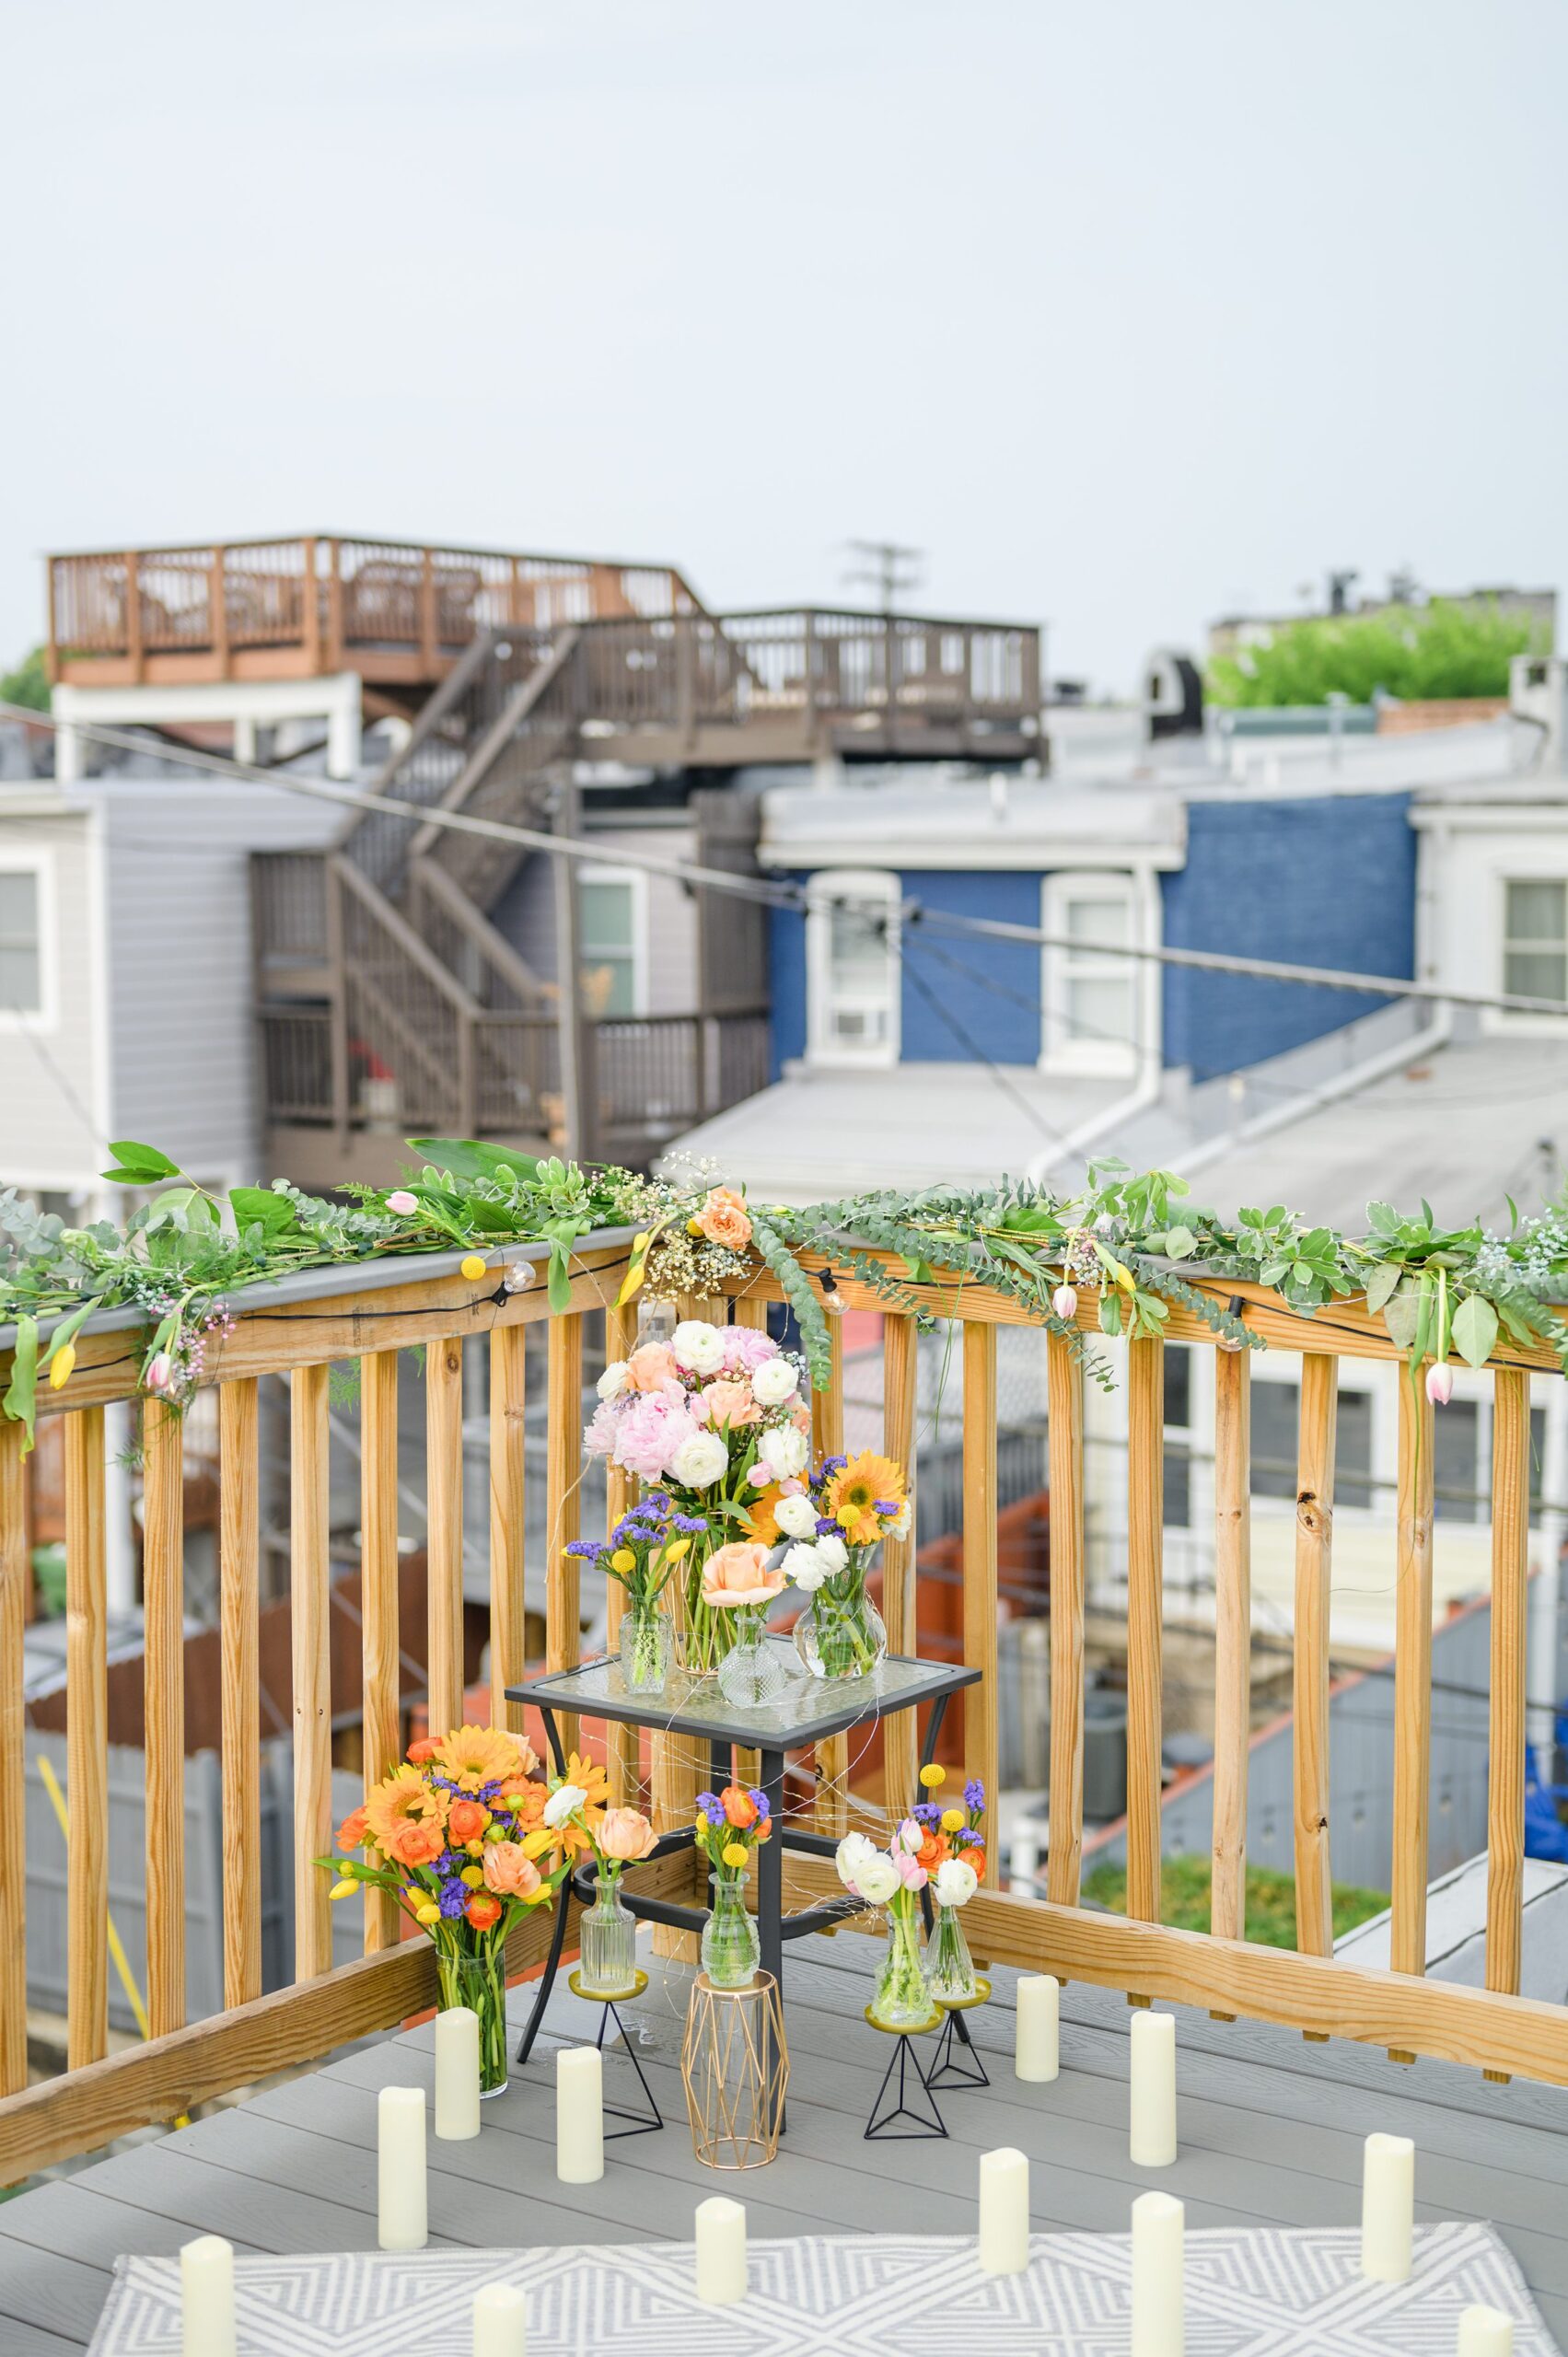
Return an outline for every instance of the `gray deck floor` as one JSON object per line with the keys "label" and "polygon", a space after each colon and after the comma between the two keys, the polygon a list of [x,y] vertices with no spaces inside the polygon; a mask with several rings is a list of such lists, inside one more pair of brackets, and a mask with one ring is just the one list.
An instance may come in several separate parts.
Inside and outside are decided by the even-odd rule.
{"label": "gray deck floor", "polygon": [[[1179,2013],[1179,2161],[1156,2177],[1132,2171],[1127,2157],[1128,2009],[1120,1996],[1077,1986],[1063,1993],[1063,2076],[1051,2086],[1022,2086],[1011,2075],[1013,1974],[997,1972],[993,2004],[970,2019],[993,2077],[991,2088],[942,2094],[949,2142],[865,2143],[861,2132],[889,2049],[860,2019],[877,1950],[859,1936],[805,1941],[785,1960],[792,2073],[786,2147],[766,2171],[718,2179],[693,2159],[678,2072],[685,1979],[656,1979],[629,2015],[647,2026],[641,2055],[668,2124],[665,2132],[608,2144],[606,2177],[587,2202],[555,2185],[552,2048],[543,2038],[528,2071],[485,2108],[484,2133],[466,2144],[430,2143],[432,2240],[482,2247],[691,2236],[693,2202],[717,2189],[741,2194],[757,2236],[815,2231],[971,2231],[978,2152],[1011,2142],[1031,2154],[1034,2225],[1125,2232],[1131,2196],[1156,2182],[1184,2199],[1191,2226],[1355,2223],[1362,2138],[1376,2128],[1415,2138],[1419,2218],[1492,2220],[1525,2272],[1550,2328],[1568,2350],[1568,2093],[1525,2084],[1489,2086],[1477,2073],[1427,2061],[1407,2069],[1354,2045],[1308,2046],[1295,2034]],[[58,2357],[88,2342],[119,2252],[171,2253],[194,2233],[220,2232],[243,2249],[280,2252],[375,2247],[376,2092],[382,2084],[433,2084],[430,2028],[352,2051],[318,2073],[0,2206],[0,2354]],[[598,2016],[561,1985],[549,2019],[557,2042],[591,2034]],[[607,2054],[607,2097],[630,2066]]]}

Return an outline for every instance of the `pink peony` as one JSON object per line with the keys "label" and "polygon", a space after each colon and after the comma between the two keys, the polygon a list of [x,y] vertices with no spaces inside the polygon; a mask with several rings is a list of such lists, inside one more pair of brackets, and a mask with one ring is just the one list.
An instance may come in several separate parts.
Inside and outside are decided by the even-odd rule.
{"label": "pink peony", "polygon": [[761,1329],[729,1326],[721,1330],[725,1367],[728,1370],[749,1372],[767,1358],[777,1355],[779,1347],[766,1332]]}
{"label": "pink peony", "polygon": [[721,1378],[707,1384],[700,1395],[707,1411],[707,1418],[716,1426],[731,1428],[761,1422],[761,1413],[749,1385],[742,1380],[727,1380]]}
{"label": "pink peony", "polygon": [[634,1396],[620,1408],[612,1454],[617,1463],[649,1482],[662,1479],[679,1448],[698,1428],[687,1410],[659,1391]]}
{"label": "pink peony", "polygon": [[614,1401],[600,1402],[584,1434],[584,1446],[589,1456],[610,1456],[613,1452],[617,1436],[619,1421]]}

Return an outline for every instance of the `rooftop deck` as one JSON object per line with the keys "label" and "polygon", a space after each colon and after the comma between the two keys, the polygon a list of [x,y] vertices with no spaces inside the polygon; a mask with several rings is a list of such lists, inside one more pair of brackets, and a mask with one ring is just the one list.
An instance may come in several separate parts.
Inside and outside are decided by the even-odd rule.
{"label": "rooftop deck", "polygon": [[[792,2061],[789,2123],[777,2162],[743,2178],[717,2178],[693,2159],[678,2072],[686,1982],[679,1967],[660,1968],[629,2016],[645,2034],[640,2055],[667,2122],[665,2132],[609,2144],[605,2179],[586,2202],[553,2177],[553,2046],[591,2037],[598,2013],[560,1989],[531,2064],[487,2107],[478,2142],[429,2144],[431,2241],[484,2247],[690,2238],[693,2203],[718,2189],[743,2198],[755,2236],[850,2231],[959,2234],[972,2229],[977,2153],[1010,2142],[1031,2154],[1034,2227],[1126,2232],[1130,2200],[1154,2182],[1185,2200],[1189,2227],[1356,2224],[1364,2135],[1377,2129],[1415,2139],[1418,2221],[1489,2219],[1511,2248],[1553,2334],[1568,2346],[1568,2092],[1519,2084],[1504,2088],[1436,2061],[1409,2071],[1361,2049],[1308,2046],[1288,2029],[1216,2024],[1179,2008],[1179,2160],[1156,2177],[1132,2170],[1127,2154],[1127,2004],[1117,1992],[1073,1985],[1063,1994],[1063,2074],[1054,2084],[1024,2087],[1011,2075],[1014,1973],[997,1970],[992,2004],[969,2018],[993,2079],[991,2088],[942,2093],[949,2142],[865,2143],[861,2133],[886,2058],[886,2045],[860,2019],[877,1950],[858,1935],[802,1942],[785,1962],[785,1998]],[[220,2232],[242,2250],[283,2253],[376,2247],[376,2090],[386,2084],[434,2084],[429,2026],[344,2054],[329,2067],[17,2200],[0,2210],[0,2317],[6,2357],[59,2357],[87,2345],[120,2253],[170,2254],[197,2232]],[[619,2067],[607,2059],[607,2097]]]}

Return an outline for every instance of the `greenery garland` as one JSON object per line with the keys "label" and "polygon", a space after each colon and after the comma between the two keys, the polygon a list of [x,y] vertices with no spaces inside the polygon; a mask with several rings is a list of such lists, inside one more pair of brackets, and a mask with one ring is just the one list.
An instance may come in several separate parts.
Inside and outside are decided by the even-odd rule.
{"label": "greenery garland", "polygon": [[1552,1304],[1568,1300],[1568,1201],[1562,1195],[1526,1218],[1511,1202],[1508,1233],[1439,1226],[1425,1202],[1415,1217],[1374,1202],[1361,1237],[1307,1224],[1283,1205],[1241,1211],[1233,1224],[1192,1204],[1180,1177],[1100,1159],[1074,1196],[1005,1178],[990,1190],[881,1190],[802,1208],[753,1206],[700,1166],[652,1179],[617,1168],[529,1157],[482,1141],[412,1140],[418,1161],[397,1189],[345,1188],[339,1202],[310,1196],[285,1181],[212,1195],[154,1147],[121,1141],[109,1178],[152,1194],[126,1223],[74,1228],[10,1190],[0,1195],[0,1318],[17,1329],[4,1412],[32,1430],[39,1380],[68,1381],[80,1327],[95,1311],[132,1308],[143,1321],[141,1387],[178,1405],[203,1378],[208,1339],[226,1329],[245,1292],[298,1271],[458,1247],[474,1259],[465,1273],[515,1289],[532,1281],[532,1261],[505,1263],[505,1247],[546,1248],[551,1306],[568,1306],[571,1258],[582,1237],[613,1225],[635,1231],[621,1295],[739,1293],[761,1255],[796,1316],[816,1387],[830,1380],[829,1277],[815,1282],[795,1255],[818,1254],[896,1309],[935,1325],[927,1287],[956,1280],[1000,1292],[1083,1354],[1098,1380],[1111,1380],[1074,1324],[1079,1287],[1096,1290],[1102,1333],[1159,1336],[1174,1303],[1235,1347],[1263,1348],[1261,1338],[1194,1281],[1232,1280],[1272,1288],[1288,1308],[1307,1318],[1339,1299],[1363,1295],[1416,1376],[1427,1362],[1430,1396],[1447,1398],[1451,1354],[1478,1368],[1504,1336],[1519,1346],[1550,1348],[1568,1373],[1568,1326]]}

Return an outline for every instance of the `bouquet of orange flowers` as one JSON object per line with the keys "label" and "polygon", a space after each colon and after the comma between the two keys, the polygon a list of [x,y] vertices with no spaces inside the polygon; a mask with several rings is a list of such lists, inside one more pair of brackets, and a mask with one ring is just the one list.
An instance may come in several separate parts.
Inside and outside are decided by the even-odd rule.
{"label": "bouquet of orange flowers", "polygon": [[337,1830],[338,1850],[363,1853],[317,1861],[335,1872],[334,1899],[366,1886],[391,1891],[405,1914],[430,1935],[436,1950],[441,2007],[470,2004],[481,2019],[482,2088],[492,2093],[505,2084],[505,1952],[508,1934],[526,1915],[551,1905],[572,1861],[545,1818],[546,1787],[533,1777],[538,1758],[524,1739],[494,1726],[467,1726],[419,1741]]}

